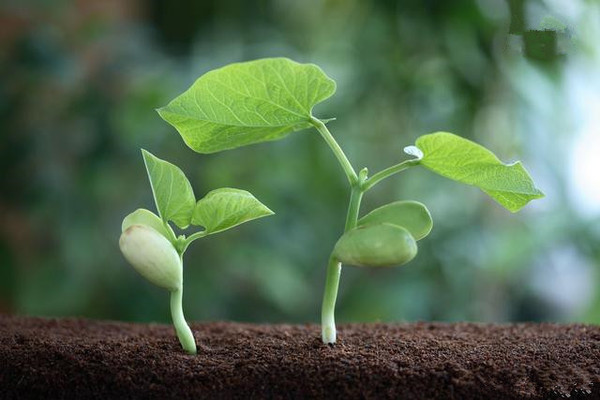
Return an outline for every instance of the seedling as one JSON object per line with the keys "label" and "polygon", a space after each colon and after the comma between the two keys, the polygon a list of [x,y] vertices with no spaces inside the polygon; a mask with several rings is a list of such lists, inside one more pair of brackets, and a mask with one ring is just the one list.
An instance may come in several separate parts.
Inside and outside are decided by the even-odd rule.
{"label": "seedling", "polygon": [[[119,243],[121,250],[125,257],[138,272],[152,283],[170,291],[170,306],[173,323],[179,340],[184,350],[190,354],[196,354],[196,344],[191,330],[185,320],[182,307],[183,289],[183,255],[190,244],[196,240],[231,228],[248,221],[274,214],[273,212],[248,192],[240,189],[224,188],[211,191],[203,198],[196,201],[191,184],[182,171],[177,166],[158,158],[142,149],[143,157],[159,216],[146,209],[138,209],[124,218]],[[205,228],[187,236],[176,235],[169,222],[173,222],[178,228],[185,229],[191,225]]]}
{"label": "seedling", "polygon": [[342,264],[369,267],[402,265],[413,259],[417,253],[417,241],[425,237],[432,229],[432,220],[429,212],[423,204],[413,201],[394,202],[376,209],[359,219],[359,211],[362,195],[385,179],[415,166],[421,166],[453,180],[478,187],[511,212],[516,212],[530,201],[545,196],[535,186],[531,178],[520,162],[505,165],[493,153],[476,143],[447,132],[439,132],[422,136],[417,139],[415,146],[408,146],[404,150],[411,158],[383,170],[369,177],[367,167],[357,173],[326,126],[331,119],[319,119],[312,114],[313,107],[334,94],[337,85],[318,66],[311,64],[300,64],[285,58],[272,58],[232,64],[209,72],[202,76],[186,91],[158,111],[161,117],[175,128],[189,147],[199,153],[213,153],[252,144],[280,139],[295,131],[311,128],[316,129],[335,155],[347,178],[350,188],[350,199],[344,232],[332,251],[328,264],[322,310],[322,338],[324,343],[334,343],[336,339],[334,312]]}

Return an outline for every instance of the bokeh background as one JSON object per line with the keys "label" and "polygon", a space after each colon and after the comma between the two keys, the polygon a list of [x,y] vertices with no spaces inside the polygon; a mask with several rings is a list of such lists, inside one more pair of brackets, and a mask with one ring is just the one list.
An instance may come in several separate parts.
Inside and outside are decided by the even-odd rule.
{"label": "bokeh background", "polygon": [[188,87],[202,72],[233,62],[278,55],[318,64],[339,83],[337,95],[315,109],[319,117],[338,117],[329,126],[357,169],[366,166],[373,172],[405,159],[401,149],[423,134],[442,129],[482,142],[506,162],[521,159],[547,197],[532,203],[518,214],[510,214],[474,188],[455,183],[416,168],[386,181],[365,196],[362,212],[397,199],[416,199],[428,205],[436,223],[431,236],[421,242],[419,256],[406,267],[379,270],[344,268],[337,310],[339,322],[436,320],[600,322],[600,3],[592,0],[463,0],[445,1],[275,0],[153,1],[131,0],[6,0],[0,10],[0,312],[25,315],[86,317],[134,321],[169,321],[168,294],[143,280],[122,258],[118,246],[121,219],[137,207],[155,208],[140,153],[141,146],[180,166],[190,178],[198,198],[216,187],[231,186],[250,190],[278,214],[195,243],[186,256],[184,307],[189,320],[230,320],[264,322],[318,322],[327,256],[343,228],[348,193],[345,177],[328,148],[314,131],[294,133],[284,140],[211,155],[194,154],[154,111]]}

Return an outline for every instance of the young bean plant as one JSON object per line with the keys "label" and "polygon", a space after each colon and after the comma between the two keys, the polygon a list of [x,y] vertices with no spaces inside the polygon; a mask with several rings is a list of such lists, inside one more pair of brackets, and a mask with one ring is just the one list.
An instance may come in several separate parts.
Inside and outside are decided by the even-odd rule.
{"label": "young bean plant", "polygon": [[[138,209],[124,218],[119,243],[122,253],[135,270],[152,283],[170,291],[170,306],[173,323],[179,340],[184,350],[190,354],[196,354],[196,345],[194,337],[184,317],[182,306],[183,292],[183,256],[189,245],[196,240],[228,229],[248,221],[274,214],[273,212],[248,192],[240,189],[224,188],[213,190],[200,200],[196,201],[191,184],[182,171],[177,166],[158,158],[142,149],[143,157],[159,216],[146,209]],[[173,222],[178,228],[185,229],[191,225],[205,228],[187,236],[176,235],[169,222]]]}
{"label": "young bean plant", "polygon": [[406,264],[417,255],[417,241],[425,237],[433,227],[430,213],[424,205],[415,201],[396,201],[378,208],[359,218],[361,200],[364,194],[385,179],[413,167],[421,166],[453,180],[478,187],[510,212],[516,212],[532,200],[543,197],[520,162],[505,165],[493,153],[476,143],[447,132],[438,132],[419,137],[414,145],[403,149],[411,157],[370,176],[366,167],[357,172],[328,129],[327,124],[332,119],[321,119],[314,116],[313,107],[334,94],[337,84],[314,64],[300,64],[285,58],[270,58],[228,65],[204,74],[186,91],[158,111],[161,117],[175,128],[189,147],[199,153],[213,153],[252,144],[280,139],[295,131],[314,128],[330,148],[346,176],[350,189],[349,203],[344,232],[334,247],[328,262],[322,309],[322,339],[324,343],[334,343],[336,339],[334,312],[342,264],[366,267],[380,267]]}

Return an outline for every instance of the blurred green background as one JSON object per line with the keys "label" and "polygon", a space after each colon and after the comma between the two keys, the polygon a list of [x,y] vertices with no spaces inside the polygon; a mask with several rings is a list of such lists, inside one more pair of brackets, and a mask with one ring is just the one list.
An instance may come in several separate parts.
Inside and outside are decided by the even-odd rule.
{"label": "blurred green background", "polygon": [[76,316],[136,321],[169,321],[168,294],[145,281],[125,262],[118,248],[121,218],[139,206],[155,210],[140,152],[140,146],[180,166],[189,176],[198,198],[215,187],[232,186],[249,190],[278,214],[195,243],[186,256],[184,307],[189,320],[230,320],[264,322],[318,322],[327,256],[343,228],[348,193],[345,178],[330,151],[314,130],[292,134],[284,140],[211,155],[194,154],[154,111],[188,87],[200,74],[229,63],[269,56],[283,56],[320,65],[339,84],[336,96],[316,108],[317,116],[338,118],[328,125],[356,168],[367,166],[372,173],[405,158],[401,150],[422,134],[443,130],[454,132],[491,148],[504,162],[521,159],[547,197],[529,204],[520,214],[510,214],[477,190],[414,168],[381,184],[364,198],[363,212],[396,199],[416,199],[428,205],[435,221],[432,235],[420,243],[419,257],[406,266],[394,269],[343,269],[337,311],[339,322],[437,320],[514,321],[531,320],[600,322],[600,4],[590,0],[461,0],[447,1],[271,0],[159,1],[87,0],[5,1],[0,6],[0,312],[44,316]]}

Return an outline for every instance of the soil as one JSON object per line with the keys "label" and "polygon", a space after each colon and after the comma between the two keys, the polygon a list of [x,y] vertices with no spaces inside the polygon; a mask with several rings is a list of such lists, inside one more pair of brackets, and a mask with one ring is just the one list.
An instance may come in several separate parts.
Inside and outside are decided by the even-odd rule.
{"label": "soil", "polygon": [[106,322],[77,319],[52,319],[0,316],[0,399],[168,399],[277,398],[467,399],[543,399],[565,397],[581,399],[600,399],[600,326],[532,324],[495,325],[466,323],[354,324],[340,326],[338,343],[333,346],[323,345],[319,338],[319,327],[315,325],[259,325],[232,323],[209,323],[191,324],[200,350],[197,356],[186,355],[180,347],[170,325]]}

